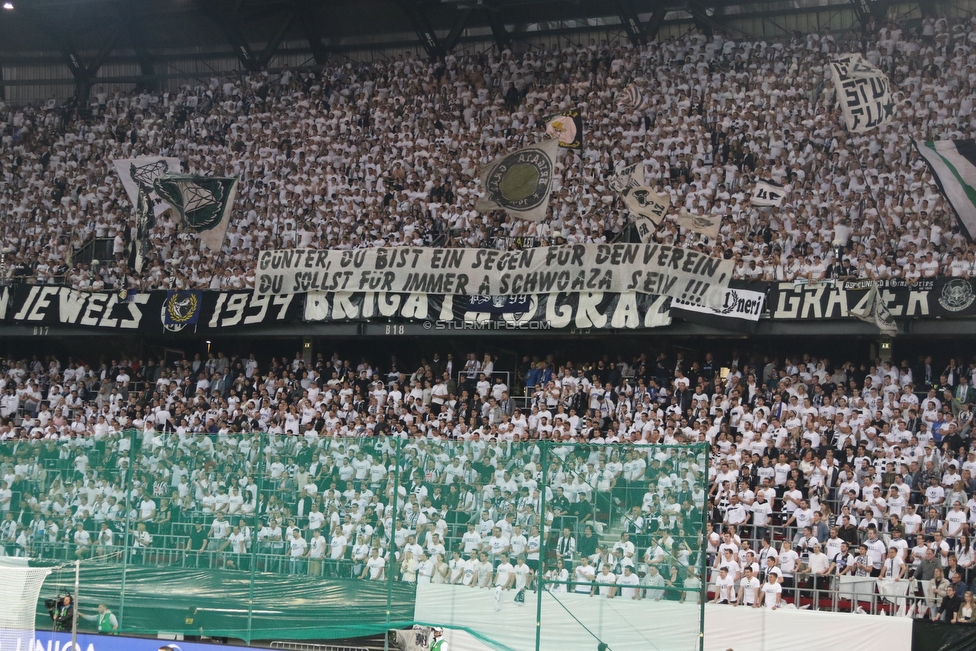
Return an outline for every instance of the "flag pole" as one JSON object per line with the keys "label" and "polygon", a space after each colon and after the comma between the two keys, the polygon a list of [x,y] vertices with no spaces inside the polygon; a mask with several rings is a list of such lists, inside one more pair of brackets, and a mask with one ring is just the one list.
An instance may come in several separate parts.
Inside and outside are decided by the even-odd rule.
{"label": "flag pole", "polygon": [[71,649],[77,649],[77,633],[79,609],[80,575],[80,559],[76,559],[75,564],[75,576],[73,600],[72,618],[71,645]]}

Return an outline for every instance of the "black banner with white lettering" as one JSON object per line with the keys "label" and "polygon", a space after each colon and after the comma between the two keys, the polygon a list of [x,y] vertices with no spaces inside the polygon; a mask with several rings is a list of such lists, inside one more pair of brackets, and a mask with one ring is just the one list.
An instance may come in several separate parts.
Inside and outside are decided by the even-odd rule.
{"label": "black banner with white lettering", "polygon": [[[913,283],[898,279],[881,280],[877,283],[881,298],[895,319],[904,318],[955,318],[976,316],[976,280],[960,278],[935,278],[931,279],[920,279]],[[771,285],[768,300],[770,317],[774,320],[821,319],[841,319],[850,317],[850,311],[869,298],[872,280],[855,280],[809,284],[779,283]]]}
{"label": "black banner with white lettering", "polygon": [[[208,334],[240,328],[289,324],[362,322],[375,319],[391,322],[546,324],[546,329],[615,328],[625,329],[654,328],[669,325],[672,317],[733,331],[754,332],[759,321],[846,320],[870,298],[871,280],[810,283],[735,282],[724,293],[723,307],[716,309],[673,302],[667,297],[634,292],[576,292],[499,296],[468,296],[451,294],[364,292],[315,292],[295,294],[256,294],[249,290],[229,291],[190,290],[168,291],[86,292],[63,287],[40,285],[12,285],[0,288],[0,324],[61,327],[139,334],[195,333]],[[976,318],[976,279],[936,278],[909,283],[899,279],[878,281],[878,295],[896,319]]]}
{"label": "black banner with white lettering", "polygon": [[463,296],[445,295],[356,292],[352,293],[307,293],[305,307],[305,319],[310,322],[383,319],[399,322],[408,321],[421,322],[432,330],[449,329],[460,324],[496,322],[514,326],[540,324],[551,330],[564,328],[587,329],[630,329],[662,327],[671,324],[669,305],[671,298],[637,293],[582,292],[506,297],[482,297],[490,300],[475,301]]}
{"label": "black banner with white lettering", "polygon": [[203,291],[197,290],[136,292],[86,292],[64,287],[40,285],[12,285],[0,289],[0,322],[10,324],[91,328],[146,334],[185,333],[204,333],[240,327],[301,322],[304,305],[303,297],[294,295],[256,295],[250,291]]}

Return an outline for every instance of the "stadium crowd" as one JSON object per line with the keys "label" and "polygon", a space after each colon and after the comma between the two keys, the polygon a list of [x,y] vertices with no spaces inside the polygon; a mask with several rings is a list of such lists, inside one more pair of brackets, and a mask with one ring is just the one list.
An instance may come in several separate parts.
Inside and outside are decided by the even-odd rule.
{"label": "stadium crowd", "polygon": [[704,565],[715,601],[751,605],[801,605],[813,590],[837,590],[833,577],[854,576],[873,584],[910,579],[918,587],[917,612],[952,621],[976,576],[976,448],[971,448],[976,361],[852,362],[801,353],[783,360],[734,354],[718,362],[711,353],[640,355],[632,360],[524,358],[517,369],[496,369],[492,356],[428,356],[413,369],[395,358],[379,364],[338,355],[259,360],[216,353],[165,366],[153,360],[119,359],[94,367],[76,359],[0,360],[0,541],[5,553],[245,569],[523,590],[535,587],[534,573],[546,558],[548,589],[637,599],[696,600]]}
{"label": "stadium crowd", "polygon": [[[748,279],[965,276],[974,274],[974,252],[912,144],[913,139],[957,138],[972,135],[976,18],[953,23],[942,17],[907,26],[889,23],[864,40],[860,32],[799,34],[784,43],[690,34],[641,47],[597,42],[555,50],[450,55],[436,62],[404,57],[367,64],[333,64],[319,72],[291,71],[222,78],[168,92],[109,93],[95,87],[90,108],[70,105],[0,106],[0,223],[6,277],[29,282],[66,284],[78,288],[237,288],[253,286],[255,251],[277,247],[350,248],[405,245],[506,247],[515,236],[534,236],[542,242],[603,242],[620,236],[630,217],[607,182],[617,169],[644,160],[655,185],[672,198],[672,212],[653,237],[737,260],[736,275]],[[131,209],[111,161],[141,155],[177,156],[188,173],[239,176],[242,184],[222,253],[202,253],[197,237],[180,229],[172,215],[160,219],[152,235],[153,257],[138,275],[128,264],[135,228]],[[542,117],[578,106],[585,121],[584,145],[580,151],[563,150],[548,219],[539,224],[507,219],[503,213],[477,214],[478,169],[498,155],[543,137]],[[890,76],[897,112],[890,125],[862,134],[848,134],[843,127],[826,63],[831,54],[858,50]],[[718,242],[678,229],[675,220],[679,207],[724,216]],[[787,197],[781,209],[759,209],[748,202],[756,178],[785,184]],[[91,238],[113,238],[113,258],[94,265],[73,262],[72,253]],[[636,112],[618,108],[619,92],[633,81],[646,95],[649,107]]]}

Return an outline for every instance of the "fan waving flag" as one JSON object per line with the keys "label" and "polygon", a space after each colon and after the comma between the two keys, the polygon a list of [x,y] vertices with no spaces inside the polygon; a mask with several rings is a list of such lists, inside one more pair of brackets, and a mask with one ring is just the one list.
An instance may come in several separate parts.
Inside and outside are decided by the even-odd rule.
{"label": "fan waving flag", "polygon": [[113,160],[113,165],[134,208],[138,204],[140,190],[148,193],[148,197],[154,206],[154,214],[159,215],[170,207],[167,203],[161,200],[154,190],[154,183],[156,179],[166,174],[178,174],[181,170],[180,160],[176,158],[164,157],[141,157],[132,159],[119,159]]}
{"label": "fan waving flag", "polygon": [[785,197],[785,190],[782,186],[771,181],[761,180],[756,180],[751,199],[751,204],[759,206],[770,206],[779,207],[782,203]]}
{"label": "fan waving flag", "polygon": [[831,60],[830,65],[832,77],[847,128],[851,132],[863,132],[888,123],[892,118],[894,110],[888,77],[880,70],[862,58],[860,54],[846,54]]}
{"label": "fan waving flag", "polygon": [[679,226],[706,236],[712,239],[717,239],[721,227],[722,219],[720,216],[707,215],[697,215],[682,209],[679,213],[677,223]]}
{"label": "fan waving flag", "polygon": [[874,323],[879,329],[881,334],[893,336],[898,332],[897,325],[880,292],[875,281],[867,294],[858,305],[848,311],[851,316],[869,323]]}
{"label": "fan waving flag", "polygon": [[136,234],[130,256],[130,262],[137,273],[141,273],[151,248],[150,239],[150,232],[155,225],[154,203],[150,197],[150,193],[140,188],[134,212],[136,225]]}
{"label": "fan waving flag", "polygon": [[656,231],[658,224],[650,219],[642,218],[636,218],[634,222],[637,233],[642,243],[648,243],[652,240],[652,236]]}
{"label": "fan waving flag", "polygon": [[552,186],[559,141],[555,139],[549,139],[542,142],[499,157],[482,169],[479,177],[485,196],[475,204],[476,209],[482,212],[499,209],[504,210],[513,217],[535,222],[543,222],[547,213]]}
{"label": "fan waving flag", "polygon": [[664,217],[670,205],[670,196],[659,194],[649,187],[637,187],[635,188],[628,188],[621,193],[624,201],[630,211],[637,217],[650,220],[656,229]]}
{"label": "fan waving flag", "polygon": [[647,185],[645,167],[643,162],[627,166],[618,171],[614,176],[610,178],[609,184],[612,190],[622,193],[629,189]]}
{"label": "fan waving flag", "polygon": [[178,211],[185,226],[198,233],[201,240],[211,251],[220,251],[229,222],[238,184],[238,178],[203,177],[173,174],[168,174],[157,179],[154,184],[155,190],[163,200],[168,202]]}
{"label": "fan waving flag", "polygon": [[915,141],[916,147],[929,166],[938,185],[955,212],[962,227],[971,241],[976,235],[976,142],[972,139],[965,140],[923,141]]}
{"label": "fan waving flag", "polygon": [[639,111],[643,109],[647,106],[647,101],[645,95],[636,85],[632,83],[625,88],[617,97],[617,105],[622,109],[634,111]]}
{"label": "fan waving flag", "polygon": [[546,127],[546,134],[551,138],[558,140],[560,148],[578,149],[582,147],[583,137],[583,122],[578,109],[570,109],[545,119]]}

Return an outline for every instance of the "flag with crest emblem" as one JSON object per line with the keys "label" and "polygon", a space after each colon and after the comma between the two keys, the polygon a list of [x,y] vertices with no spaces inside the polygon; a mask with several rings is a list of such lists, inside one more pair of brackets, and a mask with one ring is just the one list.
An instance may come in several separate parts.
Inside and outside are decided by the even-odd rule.
{"label": "flag with crest emblem", "polygon": [[197,233],[204,244],[212,251],[220,251],[225,236],[238,186],[238,178],[205,177],[174,174],[167,174],[155,180],[154,186],[158,195],[177,210],[185,227]]}

